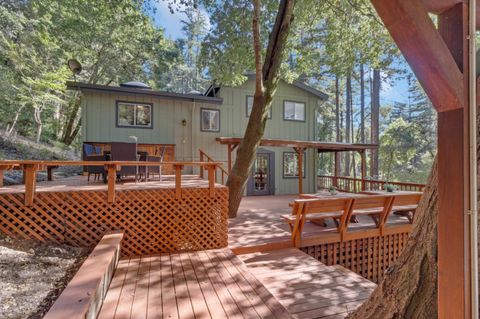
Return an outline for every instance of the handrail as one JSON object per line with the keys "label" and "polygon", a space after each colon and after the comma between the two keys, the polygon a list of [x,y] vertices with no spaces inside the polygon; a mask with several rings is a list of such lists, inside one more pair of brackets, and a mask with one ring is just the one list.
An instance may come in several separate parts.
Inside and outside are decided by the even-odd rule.
{"label": "handrail", "polygon": [[[208,160],[206,161],[208,164],[208,162],[212,163],[215,162],[212,157],[211,157],[207,154],[201,149],[199,149],[200,158],[200,162],[205,162],[203,159],[205,158]],[[225,177],[228,177],[229,174],[228,173],[223,167],[224,166],[219,166],[217,167],[221,172],[221,176],[222,184],[225,184]],[[200,177],[203,178],[204,173],[202,168],[200,171]]]}
{"label": "handrail", "polygon": [[421,191],[425,188],[425,184],[406,182],[389,182],[380,180],[364,179],[355,178],[343,176],[317,175],[317,182],[321,188],[327,188],[331,186],[335,186],[338,190],[346,192],[356,192],[359,188],[363,191],[368,190],[378,190],[383,189],[386,184],[397,186],[399,190],[408,191]]}
{"label": "handrail", "polygon": [[202,170],[207,169],[210,194],[211,198],[215,196],[216,169],[223,163],[217,162],[155,162],[133,161],[52,161],[30,160],[5,160],[0,162],[0,176],[3,176],[3,170],[19,169],[23,170],[25,183],[25,205],[30,207],[33,203],[36,187],[36,171],[45,169],[50,166],[105,166],[107,172],[108,190],[108,203],[115,203],[115,194],[116,172],[120,170],[122,166],[151,166],[172,165],[175,170],[175,193],[177,199],[181,199],[182,195],[181,186],[181,172],[184,166],[199,166]]}

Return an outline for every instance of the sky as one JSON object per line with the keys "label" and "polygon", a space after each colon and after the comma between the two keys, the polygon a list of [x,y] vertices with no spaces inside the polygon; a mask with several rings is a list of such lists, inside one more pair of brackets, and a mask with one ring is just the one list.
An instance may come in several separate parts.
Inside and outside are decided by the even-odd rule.
{"label": "sky", "polygon": [[[178,39],[183,37],[181,21],[184,16],[182,13],[177,10],[172,14],[169,9],[166,1],[158,1],[156,4],[156,12],[152,16],[156,25],[157,26],[163,28],[167,37],[174,40]],[[381,104],[393,104],[393,102],[407,102],[408,98],[408,88],[406,80],[396,80],[391,83],[384,82],[382,83],[381,98]]]}

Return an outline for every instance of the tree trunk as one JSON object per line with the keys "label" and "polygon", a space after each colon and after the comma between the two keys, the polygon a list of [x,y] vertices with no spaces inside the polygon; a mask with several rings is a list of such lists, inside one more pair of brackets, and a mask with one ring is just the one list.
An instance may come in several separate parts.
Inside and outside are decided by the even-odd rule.
{"label": "tree trunk", "polygon": [[[374,68],[373,73],[372,87],[371,110],[371,144],[379,144],[379,122],[380,100],[380,70]],[[372,148],[371,153],[371,160],[370,165],[371,171],[370,175],[374,178],[378,178],[379,172],[378,154],[378,150]]]}
{"label": "tree trunk", "polygon": [[435,159],[428,182],[416,213],[411,234],[404,250],[394,265],[387,270],[383,279],[367,301],[352,314],[348,319],[367,319],[380,318],[384,319],[397,318],[437,318],[437,216],[438,212],[437,201],[437,182],[438,178],[437,163]]}
{"label": "tree trunk", "polygon": [[[63,136],[62,137],[61,142],[67,145],[70,145],[73,141],[78,133],[79,129],[74,128],[76,120],[77,120],[78,113],[80,109],[81,103],[80,97],[76,94],[75,94],[73,98],[73,103],[71,111],[69,112],[63,132]],[[77,122],[77,126],[78,124],[80,122]]]}
{"label": "tree trunk", "polygon": [[[346,136],[345,140],[346,144],[351,142],[351,129],[352,107],[352,91],[351,76],[350,72],[347,76],[346,83],[346,119],[345,117],[346,125],[345,129],[346,131]],[[350,177],[350,153],[346,153],[345,156],[345,162],[344,175],[348,177],[349,175]]]}
{"label": "tree trunk", "polygon": [[8,136],[10,136],[15,129],[19,118],[21,113],[25,106],[23,103],[17,110],[15,113],[15,115],[13,121],[9,127],[8,128],[6,134]]}
{"label": "tree trunk", "polygon": [[360,123],[360,141],[361,143],[365,143],[365,92],[364,71],[364,67],[363,63],[361,64],[360,65],[360,92],[361,98]]}
{"label": "tree trunk", "polygon": [[293,16],[294,0],[283,0],[279,2],[279,7],[274,25],[270,34],[264,61],[262,67],[261,57],[262,51],[261,44],[259,23],[260,15],[260,0],[253,0],[254,10],[252,27],[253,31],[256,74],[256,85],[253,104],[247,127],[242,141],[238,147],[236,159],[226,184],[229,188],[229,217],[236,217],[239,206],[244,192],[245,186],[252,168],[256,154],[257,149],[263,136],[267,118],[278,83],[281,64],[284,58],[284,52]]}

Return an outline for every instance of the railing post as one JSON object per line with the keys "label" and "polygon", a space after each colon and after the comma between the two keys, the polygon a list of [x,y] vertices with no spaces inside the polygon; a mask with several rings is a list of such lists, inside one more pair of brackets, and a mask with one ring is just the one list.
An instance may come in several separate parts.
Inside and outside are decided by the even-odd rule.
{"label": "railing post", "polygon": [[107,197],[108,203],[114,203],[115,201],[115,191],[116,177],[117,165],[113,164],[106,164],[107,170],[108,188]]}
{"label": "railing post", "polygon": [[[200,178],[202,178],[203,180],[204,176],[204,171],[203,166],[200,165],[199,170],[200,168]],[[203,162],[204,160],[204,156],[202,150],[199,150],[200,158],[200,162]]]}
{"label": "railing post", "polygon": [[175,195],[176,199],[181,199],[182,195],[181,182],[181,172],[183,168],[183,165],[174,165],[175,173]]}
{"label": "railing post", "polygon": [[25,196],[24,201],[26,206],[30,206],[33,204],[35,192],[36,182],[36,169],[35,164],[24,164],[23,169],[23,174],[25,186]]}
{"label": "railing post", "polygon": [[208,177],[209,187],[210,197],[214,197],[215,195],[215,179],[216,165],[210,165],[207,167],[208,171]]}
{"label": "railing post", "polygon": [[3,187],[4,185],[3,183],[4,171],[3,169],[0,169],[0,187]]}

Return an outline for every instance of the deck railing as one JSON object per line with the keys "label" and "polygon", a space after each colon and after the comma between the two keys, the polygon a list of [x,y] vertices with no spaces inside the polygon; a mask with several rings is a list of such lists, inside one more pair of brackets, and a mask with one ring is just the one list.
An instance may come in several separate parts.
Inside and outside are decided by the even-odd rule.
{"label": "deck railing", "polygon": [[[200,162],[206,162],[215,163],[216,161],[203,151],[204,150],[199,149]],[[220,171],[221,181],[222,184],[225,184],[226,178],[227,178],[229,174],[228,173],[223,167],[224,166],[217,166],[217,169]],[[204,169],[201,168],[200,171],[200,177],[203,178],[204,176]]]}
{"label": "deck railing", "polygon": [[0,178],[3,177],[3,171],[8,170],[23,170],[24,181],[25,185],[25,206],[32,205],[34,199],[36,187],[36,171],[47,170],[52,167],[67,166],[104,166],[107,173],[108,195],[108,202],[112,204],[115,200],[116,172],[120,170],[122,166],[136,166],[140,167],[169,165],[174,168],[175,174],[175,198],[180,199],[182,195],[181,182],[182,169],[186,166],[199,166],[201,172],[208,170],[208,185],[211,198],[215,195],[216,169],[222,164],[218,162],[161,162],[127,161],[45,161],[23,160],[8,160],[4,161],[0,161]]}
{"label": "deck railing", "polygon": [[317,178],[317,187],[320,189],[327,189],[331,186],[335,186],[339,191],[356,193],[355,192],[378,190],[384,190],[386,184],[394,185],[398,190],[405,191],[415,191],[422,192],[426,185],[417,183],[393,182],[388,182],[379,180],[361,179],[356,178],[339,176],[335,176],[319,175]]}

